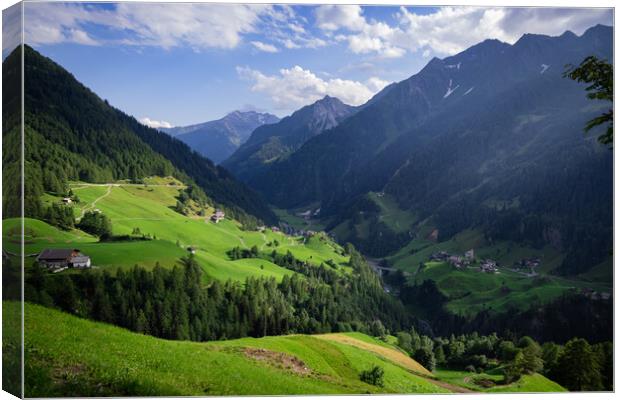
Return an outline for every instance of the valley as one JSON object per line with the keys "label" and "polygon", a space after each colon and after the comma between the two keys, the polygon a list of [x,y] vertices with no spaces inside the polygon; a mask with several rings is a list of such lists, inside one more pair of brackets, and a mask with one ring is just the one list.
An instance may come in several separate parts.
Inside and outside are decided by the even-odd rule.
{"label": "valley", "polygon": [[[566,76],[559,66],[594,61],[603,72],[611,70],[613,27],[595,24],[578,35],[568,31],[558,36],[525,33],[512,44],[489,38],[443,58],[433,57],[415,74],[392,84],[374,77],[364,82],[323,79],[297,65],[273,75],[237,65],[234,87],[224,89],[213,63],[213,93],[239,95],[241,85],[249,85],[252,98],[275,86],[273,109],[291,113],[281,118],[248,104],[214,119],[214,109],[190,118],[208,122],[181,125],[126,114],[79,81],[70,71],[29,44],[15,48],[3,61],[3,182],[3,356],[5,389],[19,393],[18,362],[24,350],[24,397],[105,396],[198,396],[613,391],[613,144],[581,132],[609,108],[608,98],[593,96],[580,79]],[[336,85],[345,102],[320,89],[309,96],[294,96],[284,80],[301,76],[301,81]],[[252,42],[252,51],[277,52],[260,42]],[[18,329],[23,316],[25,333],[23,350]]]}

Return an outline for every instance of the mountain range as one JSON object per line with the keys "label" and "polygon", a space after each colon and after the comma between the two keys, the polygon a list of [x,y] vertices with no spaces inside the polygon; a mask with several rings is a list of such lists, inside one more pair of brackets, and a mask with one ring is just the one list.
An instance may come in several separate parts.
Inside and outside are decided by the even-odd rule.
{"label": "mountain range", "polygon": [[[607,108],[608,104],[587,99],[582,85],[562,76],[568,64],[577,65],[588,55],[612,60],[612,27],[597,25],[578,36],[568,31],[557,37],[527,34],[512,45],[496,40],[486,40],[458,54],[444,59],[434,58],[418,73],[403,81],[388,87],[355,112],[321,134],[310,137],[295,151],[288,151],[285,157],[264,158],[263,168],[251,174],[254,152],[242,156],[243,146],[224,165],[280,208],[297,209],[319,204],[322,218],[342,241],[351,241],[369,254],[384,256],[429,231],[436,231],[438,240],[446,240],[464,229],[475,228],[483,230],[488,239],[509,239],[539,247],[550,244],[569,254],[558,272],[571,273],[586,270],[608,255],[612,234],[612,152],[582,132],[586,122]],[[413,219],[403,232],[396,232],[381,220],[376,204],[368,196],[376,192],[394,202]],[[294,126],[287,129],[290,133],[302,127]],[[249,139],[245,147],[249,148],[253,140]]]}
{"label": "mountain range", "polygon": [[194,150],[218,164],[225,160],[247,140],[255,129],[262,125],[277,123],[280,119],[276,116],[272,114],[253,111],[233,111],[220,119],[193,125],[169,128],[160,128],[160,130],[171,135],[184,142]]}
{"label": "mountain range", "polygon": [[269,164],[282,160],[297,150],[310,139],[337,125],[345,119],[355,113],[358,108],[344,104],[338,98],[326,96],[321,99],[296,111],[276,124],[265,125],[256,129],[249,138],[223,165],[230,170],[240,179],[246,182],[251,182]]}

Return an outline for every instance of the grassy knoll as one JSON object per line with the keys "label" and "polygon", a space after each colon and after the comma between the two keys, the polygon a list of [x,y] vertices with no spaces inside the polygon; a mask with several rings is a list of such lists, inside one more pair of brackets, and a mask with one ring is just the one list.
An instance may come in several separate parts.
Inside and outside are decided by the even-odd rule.
{"label": "grassy knoll", "polygon": [[475,391],[490,392],[566,392],[567,390],[560,385],[539,374],[527,375],[522,376],[519,380],[507,385],[502,384],[504,376],[497,369],[481,373],[476,373],[443,369],[437,369],[434,374],[443,381]]}
{"label": "grassy knoll", "polygon": [[[165,267],[175,265],[182,256],[187,255],[188,246],[196,248],[196,258],[205,271],[204,279],[243,280],[250,276],[274,277],[278,280],[292,272],[265,260],[251,259],[231,261],[227,252],[237,246],[248,249],[255,245],[263,253],[277,252],[284,255],[288,250],[297,258],[316,265],[332,260],[338,264],[342,272],[348,271],[348,257],[344,256],[342,248],[323,236],[318,236],[308,239],[291,237],[268,229],[264,232],[243,231],[237,222],[227,219],[215,225],[205,217],[190,217],[179,214],[173,210],[182,187],[177,181],[165,178],[152,177],[147,180],[148,185],[120,183],[96,185],[73,182],[71,188],[80,201],[72,205],[78,218],[85,210],[98,209],[111,219],[115,235],[129,235],[136,229],[155,240],[143,241],[100,243],[97,239],[79,230],[63,231],[38,220],[26,219],[26,254],[36,254],[44,248],[78,248],[91,257],[94,265],[102,268],[131,267],[136,264],[150,268],[158,261]],[[15,253],[19,252],[20,232],[20,219],[3,220],[3,241],[7,250]],[[46,193],[43,200],[56,203],[60,198]],[[27,258],[27,264],[34,262],[34,257]]]}
{"label": "grassy knoll", "polygon": [[[301,335],[243,339],[204,343],[169,341],[129,332],[123,329],[82,319],[54,310],[35,305],[25,304],[26,397],[61,396],[152,395],[201,395],[387,393],[431,393],[448,391],[429,380],[411,373],[397,361],[361,348],[313,336]],[[381,388],[359,381],[359,372],[374,365],[382,366],[385,371],[385,385]],[[15,302],[3,302],[3,314],[17,320],[20,305]],[[20,336],[9,333],[4,339],[7,346],[18,344]]]}

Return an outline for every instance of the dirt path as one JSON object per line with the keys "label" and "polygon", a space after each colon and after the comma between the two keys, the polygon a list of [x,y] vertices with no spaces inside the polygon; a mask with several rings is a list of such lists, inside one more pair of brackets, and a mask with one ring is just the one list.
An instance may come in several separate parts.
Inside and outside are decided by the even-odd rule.
{"label": "dirt path", "polygon": [[262,232],[261,231],[261,235],[264,242],[263,243],[262,245],[261,243],[260,250],[263,251],[264,247],[267,243],[267,239],[266,235]]}
{"label": "dirt path", "polygon": [[449,390],[454,393],[480,393],[469,389],[456,385],[442,381],[424,377],[423,376],[421,377],[429,382],[446,389]]}
{"label": "dirt path", "polygon": [[76,219],[80,220],[85,215],[86,211],[91,210],[89,209],[94,209],[97,202],[108,196],[111,192],[112,186],[114,185],[111,184],[107,185],[107,191],[101,196],[97,198],[88,206],[82,209],[80,216]]}
{"label": "dirt path", "polygon": [[71,187],[72,190],[78,190],[82,188],[89,187],[95,187],[112,186],[119,187],[124,186],[145,187],[159,187],[180,188],[185,188],[188,186],[182,185],[178,185],[156,184],[143,184],[121,183],[105,183],[101,184],[89,183],[78,183]]}

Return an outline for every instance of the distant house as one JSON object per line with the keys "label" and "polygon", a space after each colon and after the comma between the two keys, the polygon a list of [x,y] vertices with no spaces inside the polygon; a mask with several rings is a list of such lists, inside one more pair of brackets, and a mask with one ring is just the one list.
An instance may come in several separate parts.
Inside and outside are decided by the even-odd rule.
{"label": "distant house", "polygon": [[195,248],[190,246],[190,247],[187,248],[187,251],[191,254],[195,254],[196,250]]}
{"label": "distant house", "polygon": [[461,269],[469,266],[470,265],[470,261],[464,257],[452,255],[448,257],[447,261],[454,267],[458,269]]}
{"label": "distant house", "polygon": [[218,209],[211,217],[211,221],[215,223],[217,223],[225,218],[225,213],[222,211]]}
{"label": "distant house", "polygon": [[90,257],[83,254],[77,249],[45,249],[36,257],[39,264],[48,268],[56,269],[57,268],[91,268],[91,261]]}
{"label": "distant house", "polygon": [[63,203],[66,204],[70,204],[72,203],[72,199],[68,197],[64,197],[62,200]]}
{"label": "distant house", "polygon": [[485,260],[483,260],[480,265],[480,270],[481,272],[492,273],[498,273],[499,271],[498,266],[496,261],[489,259]]}
{"label": "distant house", "polygon": [[280,231],[279,227],[273,226],[272,225],[271,230],[274,232],[280,232]]}
{"label": "distant house", "polygon": [[470,249],[470,250],[464,253],[465,258],[471,261],[473,261],[475,257],[474,249]]}

